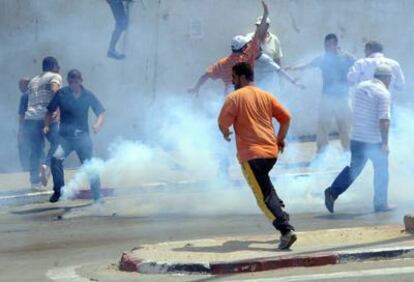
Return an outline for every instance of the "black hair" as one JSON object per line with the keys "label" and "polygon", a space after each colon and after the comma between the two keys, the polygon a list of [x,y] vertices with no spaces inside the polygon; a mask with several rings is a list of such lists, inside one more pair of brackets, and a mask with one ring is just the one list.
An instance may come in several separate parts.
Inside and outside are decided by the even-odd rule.
{"label": "black hair", "polygon": [[58,67],[58,62],[56,58],[51,56],[50,56],[43,58],[42,67],[43,72],[52,71],[56,68],[54,67]]}
{"label": "black hair", "polygon": [[69,71],[67,75],[67,79],[69,80],[70,79],[78,79],[82,80],[82,75],[80,71],[76,69],[73,69]]}
{"label": "black hair", "polygon": [[240,62],[242,63],[236,63],[238,64],[234,65],[232,69],[235,74],[239,76],[240,76],[244,75],[248,81],[254,81],[254,72],[251,65],[250,64],[245,62]]}
{"label": "black hair", "polygon": [[332,33],[328,34],[325,36],[325,42],[329,40],[333,40],[337,42],[338,42],[338,38],[336,34]]}
{"label": "black hair", "polygon": [[376,41],[370,40],[372,41],[368,41],[365,45],[365,48],[370,50],[370,51],[374,53],[383,52],[383,45],[380,43]]}

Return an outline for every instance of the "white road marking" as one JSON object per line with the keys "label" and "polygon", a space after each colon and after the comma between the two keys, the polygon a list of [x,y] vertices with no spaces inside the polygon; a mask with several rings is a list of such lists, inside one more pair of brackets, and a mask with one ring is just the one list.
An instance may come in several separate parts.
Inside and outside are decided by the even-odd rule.
{"label": "white road marking", "polygon": [[312,281],[318,281],[335,279],[354,278],[365,277],[386,276],[400,274],[409,274],[414,273],[414,267],[401,267],[397,268],[374,269],[366,270],[362,270],[345,272],[341,272],[321,274],[313,274],[297,276],[292,276],[276,278],[251,279],[243,280],[236,280],[239,282],[289,282]]}
{"label": "white road marking", "polygon": [[76,268],[81,267],[79,266],[72,266],[68,267],[64,267],[56,268],[51,269],[46,272],[46,276],[50,279],[57,282],[90,282],[90,280],[85,278],[83,278],[76,273]]}

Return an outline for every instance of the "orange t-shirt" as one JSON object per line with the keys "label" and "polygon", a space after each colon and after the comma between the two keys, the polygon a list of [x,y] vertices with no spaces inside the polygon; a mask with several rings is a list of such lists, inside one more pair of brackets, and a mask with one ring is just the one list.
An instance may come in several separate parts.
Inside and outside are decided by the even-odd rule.
{"label": "orange t-shirt", "polygon": [[248,43],[247,48],[241,53],[233,53],[226,57],[221,59],[217,62],[208,68],[207,72],[210,78],[215,79],[222,79],[226,86],[232,84],[232,67],[238,63],[245,62],[249,63],[254,69],[254,63],[259,51],[260,44],[258,40],[254,39]]}
{"label": "orange t-shirt", "polygon": [[238,156],[239,160],[244,161],[261,158],[276,158],[278,153],[277,138],[275,134],[272,122],[272,118],[276,118],[278,122],[282,124],[289,121],[291,117],[289,112],[269,93],[260,89],[253,85],[250,85],[233,92],[228,95],[219,116],[219,123],[222,127],[227,128],[233,125],[235,131]]}

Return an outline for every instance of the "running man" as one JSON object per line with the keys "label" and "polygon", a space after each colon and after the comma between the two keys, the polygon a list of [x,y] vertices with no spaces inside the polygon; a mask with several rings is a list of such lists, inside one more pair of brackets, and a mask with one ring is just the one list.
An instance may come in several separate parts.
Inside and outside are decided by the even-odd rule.
{"label": "running man", "polygon": [[45,136],[42,130],[45,117],[47,110],[47,106],[61,86],[62,78],[59,73],[60,67],[55,57],[45,57],[42,63],[42,73],[31,79],[28,85],[29,90],[27,110],[24,117],[24,123],[30,145],[30,175],[31,189],[34,191],[41,191],[46,188],[41,187],[47,185],[47,178],[52,151],[56,145],[57,139],[58,124],[57,121],[59,116],[57,110],[53,115],[53,123],[50,124],[50,129],[46,135],[46,137],[51,145],[45,161],[41,162],[43,154],[44,138]]}
{"label": "running man", "polygon": [[[291,116],[287,110],[269,93],[258,88],[253,84],[254,74],[252,67],[247,63],[238,63],[233,68],[233,84],[236,90],[228,95],[222,108],[218,119],[220,131],[226,141],[231,141],[230,137],[232,133],[229,128],[233,126],[236,134],[237,154],[245,177],[256,197],[259,206],[275,227],[281,234],[279,249],[288,249],[297,239],[293,227],[289,222],[289,215],[283,211],[284,203],[278,196],[272,184],[269,173],[277,161],[278,151],[282,153],[285,146],[285,138],[289,128]],[[275,134],[271,118],[276,118],[280,125],[277,137]]]}
{"label": "running man", "polygon": [[374,208],[375,212],[382,212],[391,210],[393,207],[388,205],[388,187],[389,177],[388,166],[389,144],[388,140],[391,112],[390,114],[391,100],[391,95],[389,89],[392,79],[392,68],[386,64],[377,66],[374,72],[374,78],[360,83],[356,89],[353,98],[353,111],[352,126],[351,149],[351,160],[350,165],[344,168],[331,185],[330,187],[325,190],[325,205],[330,213],[334,213],[334,204],[338,197],[346,191],[360,174],[365,166],[368,160],[372,161],[374,169]]}
{"label": "running man", "polygon": [[231,46],[232,51],[231,55],[221,59],[217,62],[209,67],[207,71],[201,76],[194,87],[187,90],[192,94],[198,94],[201,88],[208,79],[221,79],[225,86],[224,94],[227,94],[231,92],[232,80],[232,67],[238,63],[242,62],[246,62],[253,66],[254,66],[256,57],[259,55],[260,43],[266,35],[267,29],[267,25],[266,21],[268,16],[268,8],[265,2],[262,0],[262,4],[264,10],[261,23],[258,26],[251,40],[250,40],[245,36],[240,35],[236,36],[232,39]]}
{"label": "running man", "polygon": [[[64,178],[63,161],[72,151],[76,152],[82,164],[92,158],[93,148],[92,141],[89,134],[89,129],[88,118],[89,108],[92,108],[97,118],[93,128],[94,133],[99,133],[104,121],[104,114],[105,110],[100,102],[93,93],[83,87],[82,82],[83,80],[80,71],[75,69],[68,72],[67,78],[69,86],[62,88],[55,96],[47,107],[48,111],[44,124],[44,131],[46,134],[49,130],[49,126],[52,113],[59,109],[61,113],[61,119],[58,145],[54,152],[51,162],[51,169],[53,177],[54,187],[54,192],[49,201],[53,203],[58,201],[61,195],[61,189],[64,185]],[[96,202],[100,197],[100,183],[99,176],[95,175],[89,175],[92,193]]]}

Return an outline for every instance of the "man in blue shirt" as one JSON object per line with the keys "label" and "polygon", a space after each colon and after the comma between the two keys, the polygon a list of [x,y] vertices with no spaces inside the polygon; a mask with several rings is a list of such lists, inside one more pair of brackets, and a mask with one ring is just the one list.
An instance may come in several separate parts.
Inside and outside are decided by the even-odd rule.
{"label": "man in blue shirt", "polygon": [[351,119],[351,111],[349,101],[347,75],[355,60],[354,57],[341,50],[338,44],[338,37],[334,34],[329,34],[325,36],[324,45],[325,53],[315,58],[309,63],[287,68],[293,70],[301,70],[311,68],[320,68],[323,82],[322,95],[319,106],[317,140],[317,153],[322,153],[327,147],[332,120],[335,119],[337,125],[342,148],[349,152]]}
{"label": "man in blue shirt", "polygon": [[[90,107],[93,110],[97,118],[93,126],[94,133],[98,133],[102,126],[104,121],[104,114],[105,110],[100,102],[93,93],[83,87],[82,82],[82,76],[79,70],[74,69],[69,72],[67,77],[69,86],[60,89],[51,101],[47,108],[48,112],[45,120],[44,131],[46,134],[49,130],[49,126],[52,114],[59,108],[60,112],[60,118],[59,141],[52,158],[51,164],[54,186],[54,194],[50,197],[50,202],[57,202],[61,195],[61,189],[64,185],[64,180],[63,161],[72,151],[76,152],[82,164],[86,161],[92,158],[93,147],[89,132],[88,115]],[[97,201],[100,196],[100,183],[99,176],[95,175],[90,175],[91,188],[94,200]]]}

